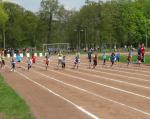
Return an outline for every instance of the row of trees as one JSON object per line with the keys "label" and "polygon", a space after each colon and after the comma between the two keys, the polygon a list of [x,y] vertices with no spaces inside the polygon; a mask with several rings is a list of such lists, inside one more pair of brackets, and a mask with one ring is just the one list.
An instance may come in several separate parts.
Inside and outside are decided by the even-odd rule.
{"label": "row of trees", "polygon": [[78,11],[74,10],[66,10],[63,5],[59,4],[58,0],[41,0],[41,6],[40,11],[36,13],[26,10],[22,7],[18,5],[13,3],[5,2],[0,1],[0,43],[2,48],[4,44],[4,39],[6,39],[6,47],[36,47],[40,48],[43,43],[59,43],[66,42],[71,43],[71,46],[75,48],[80,45],[81,47],[92,46],[100,46],[105,44],[109,45],[113,45],[115,44],[121,47],[125,45],[132,45],[137,46],[137,44],[142,42],[146,43],[146,38],[150,47],[150,14],[150,0],[114,0],[106,2],[98,1],[100,2],[94,2],[87,0],[85,1],[85,5]]}

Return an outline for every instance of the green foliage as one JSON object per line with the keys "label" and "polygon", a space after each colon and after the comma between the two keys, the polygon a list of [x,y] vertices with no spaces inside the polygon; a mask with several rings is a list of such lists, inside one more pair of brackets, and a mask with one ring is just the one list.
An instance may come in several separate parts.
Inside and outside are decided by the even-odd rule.
{"label": "green foliage", "polygon": [[3,9],[3,5],[1,1],[0,4],[0,25],[6,24],[4,23],[8,20],[8,16]]}
{"label": "green foliage", "polygon": [[[63,6],[59,4],[58,0],[41,0],[41,10],[37,13],[33,13],[24,9],[20,6],[13,3],[3,2],[4,11],[1,6],[0,9],[0,23],[5,23],[6,37],[6,43],[7,41],[6,47],[36,47],[40,48],[43,43],[47,43],[66,42],[70,43],[72,47],[76,48],[80,44],[82,49],[88,45],[88,47],[100,47],[104,44],[108,44],[112,49],[116,43],[117,47],[122,47],[125,45],[132,45],[136,47],[139,43],[145,43],[146,35],[147,33],[148,37],[148,44],[150,47],[150,14],[149,16],[150,10],[150,0],[113,0],[105,2],[97,1],[99,2],[94,2],[90,0],[85,0],[85,4],[79,11],[71,10],[66,10]],[[2,37],[0,34],[0,40]]]}

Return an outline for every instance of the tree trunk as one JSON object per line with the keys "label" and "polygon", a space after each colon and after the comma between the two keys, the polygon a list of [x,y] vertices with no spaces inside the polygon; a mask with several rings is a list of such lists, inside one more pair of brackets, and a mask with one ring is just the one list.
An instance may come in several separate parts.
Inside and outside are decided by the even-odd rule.
{"label": "tree trunk", "polygon": [[2,28],[3,36],[3,47],[5,50],[5,44],[6,46],[5,41],[6,40],[5,33],[5,25],[3,25],[3,30]]}
{"label": "tree trunk", "polygon": [[51,38],[51,33],[52,21],[52,17],[53,19],[52,13],[50,13],[48,26],[49,27],[48,30],[48,34],[47,43],[50,43],[52,39]]}

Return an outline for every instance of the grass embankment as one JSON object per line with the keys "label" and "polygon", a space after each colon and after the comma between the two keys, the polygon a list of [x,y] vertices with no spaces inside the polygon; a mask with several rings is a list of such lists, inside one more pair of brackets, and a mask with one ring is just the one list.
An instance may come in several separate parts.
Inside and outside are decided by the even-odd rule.
{"label": "grass embankment", "polygon": [[[126,63],[127,61],[127,55],[121,55],[120,62]],[[146,55],[145,58],[145,63],[143,64],[150,64],[150,55]],[[132,56],[132,61],[133,63],[137,61],[137,56],[135,55]],[[107,61],[109,61],[110,56],[107,56]],[[102,56],[100,56],[99,59],[102,60]]]}
{"label": "grass embankment", "polygon": [[15,91],[10,88],[4,80],[2,76],[0,76],[0,119],[34,119],[30,111],[29,112],[29,107],[26,105],[25,101],[22,100],[15,92]]}

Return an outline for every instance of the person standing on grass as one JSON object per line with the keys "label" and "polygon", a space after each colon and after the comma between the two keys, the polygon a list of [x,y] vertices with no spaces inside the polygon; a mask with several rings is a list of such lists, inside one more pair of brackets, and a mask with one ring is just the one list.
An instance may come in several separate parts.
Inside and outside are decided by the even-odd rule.
{"label": "person standing on grass", "polygon": [[127,66],[129,66],[131,64],[132,60],[132,51],[130,50],[128,54],[127,60],[128,62]]}
{"label": "person standing on grass", "polygon": [[28,71],[31,69],[32,65],[32,61],[29,56],[28,61]]}
{"label": "person standing on grass", "polygon": [[15,67],[16,63],[14,57],[12,57],[11,64],[11,71],[15,72]]}
{"label": "person standing on grass", "polygon": [[141,47],[141,62],[144,63],[145,62],[144,60],[145,56],[144,58],[145,54],[145,51],[144,42]]}
{"label": "person standing on grass", "polygon": [[89,48],[88,54],[89,66],[89,68],[91,68],[92,58],[92,52]]}
{"label": "person standing on grass", "polygon": [[95,53],[93,59],[93,69],[95,69],[97,65],[98,59],[98,53]]}
{"label": "person standing on grass", "polygon": [[141,55],[141,44],[139,44],[137,51],[138,55]]}
{"label": "person standing on grass", "polygon": [[113,52],[110,57],[111,63],[111,67],[114,65],[116,56],[115,57],[115,53]]}

